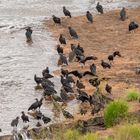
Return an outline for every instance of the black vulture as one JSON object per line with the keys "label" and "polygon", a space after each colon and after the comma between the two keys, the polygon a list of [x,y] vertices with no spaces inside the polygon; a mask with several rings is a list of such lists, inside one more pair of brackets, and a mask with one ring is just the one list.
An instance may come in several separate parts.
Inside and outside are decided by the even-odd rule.
{"label": "black vulture", "polygon": [[59,24],[61,24],[61,19],[57,17],[54,15],[52,16],[53,18],[54,23]]}
{"label": "black vulture", "polygon": [[109,68],[110,70],[111,66],[111,65],[106,62],[105,63],[102,59],[101,61],[101,65],[104,69]]}
{"label": "black vulture", "polygon": [[81,95],[88,97],[88,95],[85,91],[78,89],[77,90],[80,96]]}
{"label": "black vulture", "polygon": [[43,103],[42,104],[43,98],[43,97],[39,100],[38,105],[39,110],[40,108],[41,107]]}
{"label": "black vulture", "polygon": [[77,45],[75,44],[71,44],[71,49],[72,51],[77,48]]}
{"label": "black vulture", "polygon": [[45,74],[46,73],[50,73],[49,67],[46,67],[42,72],[43,77]]}
{"label": "black vulture", "polygon": [[79,46],[81,45],[80,44],[76,45],[75,44],[71,44],[71,48],[72,52],[75,52],[76,56],[84,56],[83,52],[84,54],[84,52],[83,48]]}
{"label": "black vulture", "polygon": [[70,36],[76,39],[78,39],[78,35],[75,30],[71,27],[70,26],[68,27]]}
{"label": "black vulture", "polygon": [[139,27],[139,25],[133,21],[131,22],[130,22],[129,26],[129,30],[130,32],[133,31]]}
{"label": "black vulture", "polygon": [[48,96],[54,94],[56,94],[58,92],[54,89],[55,88],[46,84],[44,88],[43,86],[44,90],[44,94],[45,96],[48,95]]}
{"label": "black vulture", "polygon": [[83,73],[80,72],[76,70],[70,72],[67,74],[72,74],[77,77],[80,78],[81,78],[83,77]]}
{"label": "black vulture", "polygon": [[88,95],[85,91],[78,89],[77,90],[79,94],[77,98],[77,100],[81,100],[83,102],[89,102],[90,100],[90,96],[88,96]]}
{"label": "black vulture", "polygon": [[74,119],[73,115],[68,112],[69,111],[62,110],[62,112],[65,118],[68,119],[66,118],[70,119]]}
{"label": "black vulture", "polygon": [[69,54],[69,62],[71,62],[75,59],[76,55],[74,51],[71,51]]}
{"label": "black vulture", "polygon": [[46,89],[47,86],[46,85],[53,87],[54,87],[54,83],[48,79],[43,78],[42,83],[41,84],[44,89]]}
{"label": "black vulture", "polygon": [[67,74],[72,74],[80,79],[81,78],[84,76],[88,75],[95,76],[94,74],[88,71],[82,72],[80,72],[76,70],[70,72]]}
{"label": "black vulture", "polygon": [[66,80],[70,83],[75,83],[75,82],[72,76],[66,75]]}
{"label": "black vulture", "polygon": [[32,27],[27,27],[29,28],[25,29],[31,33],[34,31],[30,28]]}
{"label": "black vulture", "polygon": [[96,65],[93,63],[94,64],[90,65],[90,70],[95,76],[96,74]]}
{"label": "black vulture", "polygon": [[109,55],[108,58],[108,59],[111,63],[112,60],[113,63],[114,57],[113,55]]}
{"label": "black vulture", "polygon": [[96,76],[98,75],[94,75],[92,72],[88,71],[85,71],[83,74],[83,76],[89,75],[92,76]]}
{"label": "black vulture", "polygon": [[49,97],[53,94],[54,94],[56,93],[46,90],[43,91],[43,97],[44,95],[46,100],[46,96],[50,96]]}
{"label": "black vulture", "polygon": [[90,79],[89,82],[90,84],[98,89],[98,88],[100,84],[100,79],[96,78],[92,79]]}
{"label": "black vulture", "polygon": [[63,55],[63,49],[64,48],[60,47],[60,45],[57,45],[57,50],[58,54],[62,53]]}
{"label": "black vulture", "polygon": [[64,64],[68,65],[68,62],[66,56],[60,53],[59,56],[60,54],[60,59],[63,65]]}
{"label": "black vulture", "polygon": [[60,91],[60,97],[65,101],[67,101],[68,100],[68,96],[65,90],[62,88]]}
{"label": "black vulture", "polygon": [[40,111],[36,111],[35,119],[40,120],[41,120],[41,119],[43,115],[41,111],[39,110]]}
{"label": "black vulture", "polygon": [[61,44],[66,44],[66,39],[64,38],[62,34],[60,34],[59,41]]}
{"label": "black vulture", "polygon": [[61,68],[61,74],[64,76],[68,75],[68,70],[63,70],[65,69]]}
{"label": "black vulture", "polygon": [[110,85],[106,84],[105,89],[107,92],[108,93],[110,93],[110,95],[112,91],[112,87]]}
{"label": "black vulture", "polygon": [[91,56],[83,57],[85,56],[76,56],[76,57],[80,63],[86,64],[85,63],[86,61],[91,60],[97,60],[97,57]]}
{"label": "black vulture", "polygon": [[78,95],[76,99],[82,101],[82,103],[90,101],[88,100],[90,99],[86,96],[82,95]]}
{"label": "black vulture", "polygon": [[37,84],[38,85],[42,83],[42,78],[36,76],[36,73],[34,76],[34,79]]}
{"label": "black vulture", "polygon": [[35,100],[37,101],[33,103],[28,109],[28,111],[31,110],[36,110],[38,108],[38,104],[39,102],[37,98]]}
{"label": "black vulture", "polygon": [[26,33],[25,33],[27,41],[28,42],[32,41],[32,37],[31,36],[33,31],[32,31],[31,27],[29,27],[26,29]]}
{"label": "black vulture", "polygon": [[121,57],[121,55],[119,51],[115,51],[114,53],[113,51],[113,56],[116,57],[117,56]]}
{"label": "black vulture", "polygon": [[61,75],[61,79],[60,80],[62,85],[71,87],[69,81]]}
{"label": "black vulture", "polygon": [[126,12],[124,6],[120,12],[120,18],[123,22],[126,18]]}
{"label": "black vulture", "polygon": [[53,75],[48,73],[44,73],[43,76],[43,78],[47,79],[55,77]]}
{"label": "black vulture", "polygon": [[86,92],[82,91],[80,91],[76,90],[80,93],[79,94],[77,98],[77,100],[79,100],[83,102],[85,102],[89,101],[89,97]]}
{"label": "black vulture", "polygon": [[79,56],[84,57],[84,55],[82,51],[76,48],[73,50],[75,52],[76,56]]}
{"label": "black vulture", "polygon": [[64,90],[68,93],[69,92],[74,93],[73,89],[71,88],[73,87],[63,85]]}
{"label": "black vulture", "polygon": [[80,43],[78,43],[77,48],[79,50],[83,53],[84,53],[84,49],[80,46]]}
{"label": "black vulture", "polygon": [[16,125],[16,128],[19,122],[19,117],[16,117],[16,119],[12,120],[11,125],[13,127],[15,127]]}
{"label": "black vulture", "polygon": [[57,102],[63,102],[62,98],[56,95],[52,95],[53,100]]}
{"label": "black vulture", "polygon": [[86,16],[89,22],[93,23],[93,18],[92,14],[88,11],[87,10]]}
{"label": "black vulture", "polygon": [[89,95],[89,101],[91,107],[93,103],[93,96]]}
{"label": "black vulture", "polygon": [[85,89],[85,85],[81,82],[78,80],[77,79],[76,86],[77,88],[81,89]]}
{"label": "black vulture", "polygon": [[52,120],[50,118],[43,115],[42,114],[42,119],[45,125],[46,124],[48,123]]}
{"label": "black vulture", "polygon": [[99,2],[98,1],[96,8],[99,13],[103,14],[103,9],[102,4],[101,6]]}
{"label": "black vulture", "polygon": [[25,114],[23,110],[22,112],[22,116],[21,117],[24,123],[25,121],[25,123],[28,122],[29,122],[29,117],[26,115]]}
{"label": "black vulture", "polygon": [[63,6],[63,12],[65,16],[69,16],[71,18],[72,17],[70,11],[65,8],[67,7]]}

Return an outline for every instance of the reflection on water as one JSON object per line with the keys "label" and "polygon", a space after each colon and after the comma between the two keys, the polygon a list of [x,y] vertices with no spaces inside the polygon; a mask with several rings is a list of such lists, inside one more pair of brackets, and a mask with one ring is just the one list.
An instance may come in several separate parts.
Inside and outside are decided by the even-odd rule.
{"label": "reflection on water", "polygon": [[[95,5],[96,7],[97,0],[10,0],[2,0],[0,3],[0,126],[4,133],[10,133],[11,129],[10,124],[11,120],[17,116],[21,116],[21,111],[26,111],[29,105],[33,102],[35,97],[40,98],[42,93],[41,91],[35,91],[34,89],[35,83],[33,77],[35,73],[39,76],[41,76],[41,70],[48,66],[50,67],[51,71],[55,70],[57,68],[56,63],[58,57],[54,47],[56,43],[50,36],[50,33],[46,32],[42,27],[41,22],[46,16],[48,18],[55,13],[58,17],[63,15],[62,10],[63,5],[70,9],[73,15],[85,14],[85,11],[90,10],[96,14]],[[126,5],[128,7],[133,6],[140,5],[140,3],[136,0],[130,3],[129,0],[99,0],[104,6],[106,11],[112,9],[119,8]],[[33,44],[30,45],[26,44],[24,27],[28,26],[29,24],[33,29]],[[47,104],[42,107],[42,111],[44,112],[46,116],[50,117],[54,114],[51,110],[51,105]],[[58,82],[60,77],[56,77],[53,81],[55,81],[56,89],[60,89]],[[35,124],[35,120],[31,120],[31,124]],[[20,121],[20,128],[23,124]]]}

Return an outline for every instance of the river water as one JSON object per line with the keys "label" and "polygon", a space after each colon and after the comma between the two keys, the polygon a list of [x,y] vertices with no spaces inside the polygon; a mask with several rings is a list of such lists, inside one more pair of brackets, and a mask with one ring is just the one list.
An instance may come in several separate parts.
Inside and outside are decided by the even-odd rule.
{"label": "river water", "polygon": [[[56,65],[58,57],[54,47],[57,42],[51,37],[51,33],[49,33],[43,28],[42,23],[43,18],[50,18],[54,14],[58,16],[63,16],[62,9],[64,5],[71,11],[72,15],[80,15],[85,14],[85,11],[89,10],[96,14],[95,5],[96,7],[97,0],[1,0],[0,3],[0,128],[2,129],[3,133],[0,134],[10,134],[12,129],[10,125],[11,120],[17,116],[21,116],[21,111],[26,111],[31,103],[33,103],[35,98],[41,98],[41,92],[33,90],[36,84],[33,79],[34,73],[41,77],[41,70],[48,66],[49,66],[51,71],[57,69],[57,65]],[[120,8],[124,6],[131,7],[140,5],[139,0],[132,1],[126,0],[99,0],[104,6],[106,11],[112,9]],[[33,30],[33,44],[30,45],[26,43],[25,34],[25,30],[23,29],[27,26],[31,26]],[[50,105],[43,105],[42,110],[48,117],[52,117],[53,113],[50,108]],[[55,83],[59,82],[59,77],[55,77]],[[55,84],[57,85],[56,89],[59,89],[59,84]]]}

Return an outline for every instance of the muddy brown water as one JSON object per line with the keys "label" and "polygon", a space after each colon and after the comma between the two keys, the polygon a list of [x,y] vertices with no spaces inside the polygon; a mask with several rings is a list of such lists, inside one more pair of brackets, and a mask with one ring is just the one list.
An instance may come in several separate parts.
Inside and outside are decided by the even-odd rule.
{"label": "muddy brown water", "polygon": [[[54,47],[57,42],[51,37],[51,33],[48,33],[44,28],[41,21],[45,18],[49,19],[53,14],[59,16],[63,16],[62,10],[62,6],[66,6],[71,11],[73,16],[85,14],[85,11],[89,10],[96,14],[97,14],[95,7],[98,0],[15,0],[11,1],[7,0],[2,0],[0,3],[0,128],[2,129],[2,133],[0,135],[10,134],[12,129],[10,125],[11,120],[17,116],[21,116],[21,111],[26,111],[31,103],[33,103],[35,98],[41,98],[42,91],[35,91],[34,88],[36,84],[33,79],[34,73],[41,77],[41,70],[47,66],[51,67],[50,68],[51,72],[58,69],[57,62],[58,56]],[[106,11],[113,9],[120,8],[124,6],[129,7],[134,7],[140,5],[139,0],[99,0],[104,6]],[[30,45],[26,43],[25,38],[25,32],[24,28],[27,26],[31,26],[33,29],[33,44]],[[45,102],[41,110],[46,115],[49,117],[53,117],[53,113],[51,110],[51,104],[45,104]],[[60,86],[59,79],[58,75],[51,81],[55,81],[56,89],[59,90]],[[31,127],[37,122],[31,118]],[[73,101],[70,105],[69,109],[76,102],[77,101]],[[19,130],[23,125],[21,121],[20,121]],[[70,110],[74,112],[74,109]]]}

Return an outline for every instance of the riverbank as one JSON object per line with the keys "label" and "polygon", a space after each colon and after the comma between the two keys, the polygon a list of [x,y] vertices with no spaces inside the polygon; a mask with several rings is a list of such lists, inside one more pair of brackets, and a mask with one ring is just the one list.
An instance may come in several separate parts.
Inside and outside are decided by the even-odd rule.
{"label": "riverbank", "polygon": [[[140,33],[139,29],[132,33],[128,33],[128,26],[131,20],[135,20],[139,25],[140,21],[140,17],[139,13],[140,11],[140,7],[135,9],[128,9],[127,11],[128,19],[122,22],[119,18],[119,12],[118,10],[107,12],[106,14],[100,15],[95,16],[93,24],[88,23],[85,16],[74,17],[70,19],[68,18],[62,18],[62,26],[54,26],[53,20],[45,21],[44,25],[48,27],[48,31],[52,32],[53,36],[58,40],[60,32],[65,36],[67,41],[67,45],[63,46],[64,52],[67,56],[70,51],[70,43],[76,43],[74,44],[80,43],[81,47],[83,47],[85,51],[85,56],[93,55],[99,58],[94,62],[97,66],[97,75],[100,74],[110,78],[109,83],[113,86],[112,98],[119,98],[123,96],[126,89],[133,87],[140,89],[140,81],[139,76],[136,75],[135,72],[136,67],[140,66],[140,58],[139,53],[140,49],[139,45],[140,45],[139,41]],[[122,58],[115,58],[114,64],[110,70],[103,70],[99,63],[102,59],[107,61],[107,57],[115,51],[120,51]],[[87,62],[85,67],[82,69],[79,63],[77,67],[77,62],[73,62],[63,68],[75,71],[75,69],[84,71],[89,69],[90,62]],[[70,39],[67,27],[69,26],[73,27],[77,32],[79,36],[79,40],[74,40]],[[83,82],[88,85],[86,85],[86,91],[92,94],[94,89],[88,84],[86,78],[82,78]]]}
{"label": "riverbank", "polygon": [[[84,48],[85,52],[85,56],[92,55],[98,57],[98,60],[94,61],[97,67],[97,74],[101,77],[108,77],[109,79],[108,83],[112,86],[112,95],[108,95],[115,100],[118,99],[126,99],[126,91],[133,88],[140,90],[140,80],[139,76],[135,74],[136,67],[140,67],[140,44],[139,40],[140,36],[140,31],[139,29],[132,33],[128,33],[128,26],[131,21],[135,21],[140,25],[140,7],[135,9],[127,9],[127,13],[128,19],[122,22],[119,18],[119,10],[111,11],[106,13],[102,15],[98,15],[94,16],[94,20],[93,24],[88,23],[85,16],[81,16],[70,18],[72,19],[63,17],[61,26],[54,24],[52,20],[46,21],[44,23],[48,31],[52,33],[53,37],[54,37],[58,40],[60,33],[64,35],[67,41],[67,45],[60,45],[64,48],[64,53],[67,57],[70,50],[70,44],[75,44],[80,43],[80,46]],[[115,51],[120,51],[122,57],[117,57],[112,65],[111,69],[104,70],[100,65],[102,59],[103,60],[107,61],[108,55],[111,55]],[[69,71],[74,70],[78,70],[82,71],[89,70],[89,66],[94,62],[87,62],[83,69],[81,65],[76,62],[72,62],[67,66],[61,66],[65,69],[68,69]],[[85,91],[89,94],[92,94],[96,89],[89,84],[88,79],[92,77],[81,78],[83,83],[84,83],[86,87]],[[68,25],[75,29],[79,36],[79,40],[74,40],[70,38],[68,31]],[[140,104],[137,102],[132,102],[128,104],[130,108],[128,112],[137,112],[140,108]],[[106,95],[104,87],[106,83],[105,81],[101,86],[102,93]],[[76,114],[76,119],[78,118],[82,119],[84,118]],[[61,71],[54,72],[59,75]],[[108,133],[102,131],[103,135]],[[84,119],[90,117],[86,115]],[[58,43],[59,45],[59,40]]]}

